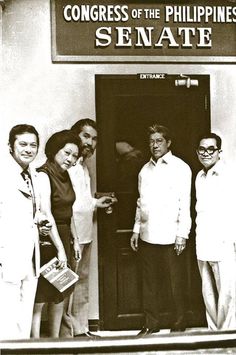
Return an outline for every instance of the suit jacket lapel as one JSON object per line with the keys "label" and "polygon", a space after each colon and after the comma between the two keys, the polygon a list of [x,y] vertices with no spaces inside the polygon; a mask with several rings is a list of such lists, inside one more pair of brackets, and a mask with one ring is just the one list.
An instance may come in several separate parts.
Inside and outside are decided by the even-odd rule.
{"label": "suit jacket lapel", "polygon": [[37,212],[40,208],[40,193],[38,187],[38,175],[35,169],[35,168],[30,167],[29,171],[30,171],[32,183],[33,184],[34,196],[36,206],[36,210]]}

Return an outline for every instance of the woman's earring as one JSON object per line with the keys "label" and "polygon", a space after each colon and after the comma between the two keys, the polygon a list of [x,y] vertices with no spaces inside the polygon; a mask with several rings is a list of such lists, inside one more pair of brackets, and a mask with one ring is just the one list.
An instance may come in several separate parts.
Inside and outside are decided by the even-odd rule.
{"label": "woman's earring", "polygon": [[76,166],[76,162],[72,164],[72,166]]}

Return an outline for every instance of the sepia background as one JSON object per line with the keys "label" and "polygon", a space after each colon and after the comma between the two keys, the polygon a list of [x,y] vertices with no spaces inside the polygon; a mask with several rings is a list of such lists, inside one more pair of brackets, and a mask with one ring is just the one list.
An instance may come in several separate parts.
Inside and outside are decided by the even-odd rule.
{"label": "sepia background", "polygon": [[[1,88],[0,99],[0,142],[1,160],[8,151],[7,145],[8,133],[12,126],[19,123],[28,123],[34,125],[39,132],[41,139],[40,149],[36,164],[41,164],[45,159],[43,151],[46,140],[54,132],[63,129],[68,128],[79,119],[86,117],[96,119],[95,75],[135,75],[139,73],[165,73],[169,75],[190,74],[194,76],[199,75],[208,75],[210,79],[210,122],[213,131],[221,135],[223,139],[223,150],[225,159],[236,164],[236,63],[214,63],[213,59],[208,57],[205,63],[194,63],[186,61],[182,64],[173,62],[118,64],[106,63],[59,63],[53,64],[51,58],[51,41],[50,0],[7,0],[0,3],[5,4],[1,11],[0,24],[1,77],[0,84]],[[97,221],[94,225],[94,239],[91,263],[90,288],[90,320],[99,320],[99,293],[97,233]],[[97,190],[96,185],[96,155],[91,160],[89,166],[92,178],[93,193]]]}

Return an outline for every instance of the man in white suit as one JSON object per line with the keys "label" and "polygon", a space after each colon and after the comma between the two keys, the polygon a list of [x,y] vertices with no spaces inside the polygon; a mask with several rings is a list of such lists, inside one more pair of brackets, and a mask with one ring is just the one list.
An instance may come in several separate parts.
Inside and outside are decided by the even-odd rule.
{"label": "man in white suit", "polygon": [[[0,339],[14,339],[29,338],[30,336],[33,307],[37,283],[37,278],[39,274],[39,245],[38,236],[39,197],[39,192],[37,186],[37,173],[30,167],[30,163],[34,160],[38,152],[39,140],[38,133],[34,127],[26,124],[22,124],[13,127],[10,132],[9,139],[10,155],[6,167],[6,171],[2,174],[0,190],[0,302]],[[39,227],[41,229],[47,230],[47,227]]]}
{"label": "man in white suit", "polygon": [[208,133],[200,138],[197,151],[197,155],[202,167],[196,178],[196,210],[197,214],[196,221],[196,251],[199,269],[202,280],[202,292],[206,310],[206,316],[209,330],[228,330],[236,328],[236,298],[235,291],[236,279],[235,270],[236,266],[235,247],[236,242],[235,233],[236,226],[234,205],[236,197],[235,178],[235,167],[221,160],[221,146],[222,142],[220,137],[214,133]]}

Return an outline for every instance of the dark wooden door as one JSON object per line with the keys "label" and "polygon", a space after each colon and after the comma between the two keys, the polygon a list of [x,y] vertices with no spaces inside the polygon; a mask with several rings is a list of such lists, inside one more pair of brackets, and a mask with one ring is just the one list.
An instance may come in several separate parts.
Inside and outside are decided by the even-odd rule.
{"label": "dark wooden door", "polygon": [[[210,131],[210,93],[209,85],[210,79],[208,75],[189,75],[198,85],[189,87],[176,85],[176,80],[181,79],[176,75],[164,75],[157,79],[141,79],[139,75],[96,75],[96,113],[99,135],[99,140],[97,150],[97,192],[115,192],[119,201],[112,214],[107,214],[103,211],[98,211],[98,241],[99,263],[99,300],[101,328],[108,330],[123,329],[139,329],[143,321],[140,265],[137,254],[130,249],[130,238],[132,233],[137,195],[137,180],[138,168],[133,166],[131,160],[125,160],[127,175],[124,167],[120,167],[120,157],[116,151],[116,142],[122,140],[128,142],[135,148],[135,158],[146,161],[150,158],[146,133],[147,127],[155,121],[167,126],[171,129],[173,138],[172,143],[172,152],[183,159],[191,166],[193,173],[193,179],[199,167],[195,152],[199,134]],[[185,252],[186,304],[186,313],[188,317],[188,326],[201,326],[205,323],[204,310],[201,295],[200,280],[196,262],[194,234],[194,188],[192,194],[193,205],[192,210],[193,226],[188,246]],[[171,306],[166,287],[160,289],[162,296],[162,327],[168,327],[171,310]],[[128,173],[132,168],[132,174]]]}

